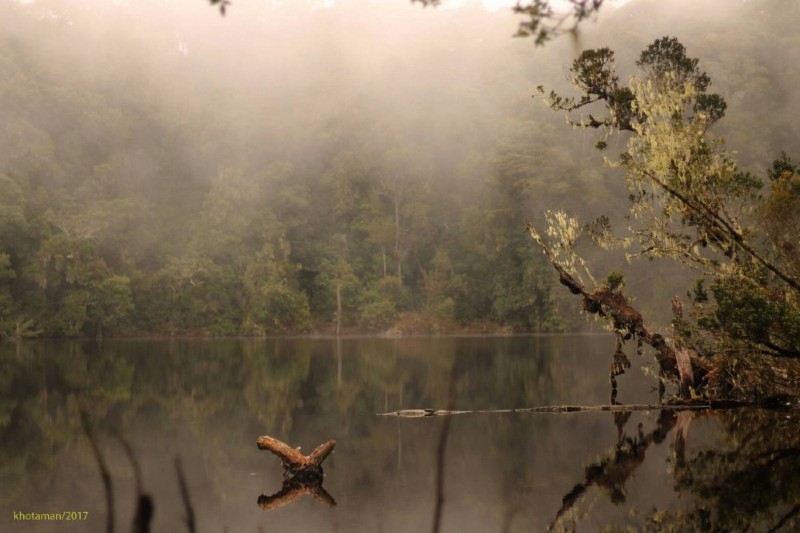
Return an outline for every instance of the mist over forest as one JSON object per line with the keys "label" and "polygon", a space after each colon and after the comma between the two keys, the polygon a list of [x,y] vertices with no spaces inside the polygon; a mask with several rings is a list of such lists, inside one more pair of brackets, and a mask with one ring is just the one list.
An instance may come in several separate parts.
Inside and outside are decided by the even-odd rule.
{"label": "mist over forest", "polygon": [[[512,38],[519,20],[509,9],[488,10],[480,2],[426,9],[405,0],[233,2],[224,18],[202,0],[4,0],[0,6],[0,336],[205,335],[392,332],[397,333],[570,331],[590,327],[525,229],[525,218],[540,220],[545,209],[564,208],[587,222],[605,213],[617,224],[627,209],[627,191],[621,171],[605,167],[596,142],[607,141],[609,156],[623,149],[625,134],[606,138],[594,131],[575,131],[534,96],[538,84],[568,93],[567,70],[582,49],[607,46],[616,51],[620,79],[635,73],[635,58],[654,38],[677,36],[728,103],[726,117],[715,127],[744,169],[760,175],[781,152],[800,158],[800,68],[799,4],[790,0],[633,1],[604,8],[598,20],[584,22],[578,31],[537,48],[530,39]],[[669,297],[687,288],[687,274],[658,262],[633,263],[587,250],[599,271],[624,271],[628,290],[650,317],[667,322]]]}

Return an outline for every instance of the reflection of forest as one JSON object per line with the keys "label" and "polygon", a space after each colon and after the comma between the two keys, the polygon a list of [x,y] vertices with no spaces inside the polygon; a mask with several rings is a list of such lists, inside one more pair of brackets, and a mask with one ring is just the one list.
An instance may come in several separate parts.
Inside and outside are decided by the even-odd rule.
{"label": "reflection of forest", "polygon": [[[340,439],[361,458],[357,485],[367,498],[384,470],[402,462],[402,453],[416,453],[412,442],[404,445],[397,429],[374,424],[374,415],[386,406],[443,404],[446,393],[440,385],[446,378],[455,359],[460,371],[459,388],[467,405],[483,405],[501,400],[491,398],[499,375],[505,377],[504,394],[516,406],[536,402],[540,389],[527,386],[525,376],[538,376],[538,383],[547,382],[543,352],[537,343],[476,341],[465,344],[446,339],[396,341],[375,339],[354,340],[230,341],[87,343],[32,343],[0,345],[3,373],[0,391],[2,414],[3,501],[61,505],[67,493],[82,502],[103,501],[89,446],[82,436],[78,414],[80,407],[87,411],[101,432],[124,434],[138,450],[156,448],[153,453],[189,455],[188,462],[201,463],[208,490],[226,501],[244,462],[253,464],[252,470],[260,469],[266,459],[252,453],[253,437],[268,432],[307,446],[322,435]],[[130,481],[130,475],[112,438],[101,442],[112,461],[113,473]],[[93,480],[76,491],[57,484],[66,478]],[[57,487],[42,499],[41,484]],[[191,440],[196,450],[177,444]],[[102,508],[95,508],[93,515],[102,516]],[[141,459],[148,470],[148,456]],[[231,447],[231,436],[239,441]],[[269,492],[270,486],[257,489]]]}
{"label": "reflection of forest", "polygon": [[[143,488],[154,495],[156,507],[154,526],[158,529],[181,528],[180,496],[172,462],[181,455],[200,524],[211,529],[255,530],[257,524],[288,528],[298,520],[327,529],[338,523],[339,530],[411,530],[430,527],[435,442],[442,419],[400,420],[374,416],[389,409],[446,406],[451,365],[456,365],[457,409],[540,406],[584,399],[599,403],[607,397],[607,337],[348,339],[313,339],[91,343],[31,343],[0,345],[0,496],[4,509],[89,511],[93,525],[100,527],[104,518],[102,486],[77,413],[83,407],[91,418],[116,485],[118,526],[124,529],[133,513],[134,480],[130,465],[112,434],[121,434],[131,443],[142,465]],[[588,482],[586,465],[608,445],[621,442],[606,415],[516,415],[471,415],[454,419],[449,447],[444,525],[489,523],[510,532],[532,522],[543,527],[561,505],[558,498],[578,481],[587,485],[577,507],[591,501],[601,481]],[[619,486],[630,494],[641,486],[638,476],[659,487],[629,498],[627,505],[666,510],[637,519],[655,521],[690,519],[700,526],[705,520],[735,529],[751,520],[774,525],[793,510],[800,486],[796,421],[788,415],[767,412],[731,411],[692,422],[692,437],[663,457],[669,463],[654,468],[666,446],[656,446]],[[252,445],[256,436],[268,433],[309,450],[325,438],[337,439],[337,452],[327,460],[325,486],[339,503],[334,511],[307,498],[273,513],[257,513],[253,495],[277,493],[281,486],[280,471]],[[639,415],[625,427],[630,442],[657,443],[675,422]],[[691,496],[689,507],[674,508],[674,498],[661,504],[675,489]],[[586,515],[587,521],[615,520],[603,511]],[[689,424],[678,422],[678,434],[685,437]],[[0,519],[0,529],[8,530],[9,512]],[[53,523],[50,530],[71,530],[62,523]],[[640,418],[644,429],[631,431]],[[606,456],[612,464],[619,452]],[[664,481],[665,467],[673,476]]]}

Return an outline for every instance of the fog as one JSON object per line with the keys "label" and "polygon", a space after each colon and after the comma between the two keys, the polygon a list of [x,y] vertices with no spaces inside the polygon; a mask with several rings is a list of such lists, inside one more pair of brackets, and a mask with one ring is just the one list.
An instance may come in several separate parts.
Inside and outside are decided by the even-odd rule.
{"label": "fog", "polygon": [[[117,524],[131,524],[139,482],[116,436],[128,439],[155,502],[154,529],[182,528],[183,503],[172,460],[183,458],[200,528],[333,527],[340,531],[418,530],[429,526],[434,500],[435,453],[446,417],[385,417],[376,412],[454,406],[457,410],[605,403],[609,397],[609,356],[616,340],[581,310],[525,229],[527,218],[542,228],[545,210],[562,209],[586,223],[607,214],[614,229],[626,227],[630,193],[623,170],[603,163],[626,150],[629,133],[573,128],[543,103],[538,86],[572,96],[568,77],[573,60],[582,50],[610,46],[621,82],[640,72],[634,64],[642,50],[659,37],[678,37],[728,104],[726,116],[713,127],[742,169],[758,177],[783,153],[800,159],[800,5],[795,0],[606,0],[597,16],[537,47],[532,39],[513,37],[521,20],[505,1],[448,0],[432,8],[408,0],[231,1],[224,17],[207,0],[0,0],[0,529],[18,526],[15,511],[92,513],[73,529],[98,528],[108,513],[82,413],[96,428],[115,486]],[[449,437],[444,525],[465,530],[541,530],[569,509],[558,528],[583,520],[587,528],[671,525],[661,511],[674,511],[674,520],[722,518],[720,530],[777,527],[796,519],[796,422],[787,411],[722,410],[721,420],[695,412],[485,413],[457,416]],[[623,250],[600,251],[583,237],[576,245],[600,281],[616,271],[650,331],[672,332],[672,296],[686,294],[698,274],[666,262],[626,261]],[[273,494],[283,482],[278,461],[257,453],[252,441],[266,433],[308,450],[327,439],[337,439],[337,455],[327,460],[325,484],[339,504],[334,510],[307,498],[274,514],[256,508],[259,494]],[[711,381],[748,389],[749,353],[723,345],[758,315],[776,330],[789,323],[785,342],[796,357],[796,299],[768,286],[758,288],[783,306],[757,306],[737,315],[733,299],[729,335],[712,346],[732,351],[702,369]],[[656,404],[660,376],[628,345],[633,368],[619,378],[619,402]],[[771,243],[800,272],[792,198],[774,206],[774,221],[794,224]],[[743,232],[761,247],[757,209]],[[68,523],[37,523],[37,531],[64,530]]]}
{"label": "fog", "polygon": [[[547,331],[593,327],[582,320],[523,229],[525,217],[540,220],[544,209],[563,208],[588,221],[604,213],[620,224],[628,196],[620,173],[604,167],[595,131],[574,131],[533,96],[537,85],[568,92],[567,74],[573,58],[584,48],[607,46],[617,51],[619,77],[633,75],[639,51],[661,35],[678,36],[730,106],[717,131],[739,155],[741,167],[760,174],[780,152],[800,153],[797,126],[796,9],[792,2],[708,2],[632,0],[605,4],[599,18],[584,21],[578,30],[537,48],[530,39],[512,37],[521,19],[501,2],[450,2],[431,9],[402,0],[232,2],[224,16],[201,0],[37,0],[0,3],[0,105],[5,119],[0,144],[3,203],[4,306],[1,312],[5,332],[27,323],[31,333],[58,336],[180,334],[240,335],[310,332],[362,332]],[[687,285],[687,276],[658,265],[633,265],[594,255],[599,277],[616,268],[627,273],[632,291],[657,321],[666,320],[669,296]],[[624,134],[609,139],[611,155],[624,147]],[[662,273],[656,283],[646,283],[655,268]]]}

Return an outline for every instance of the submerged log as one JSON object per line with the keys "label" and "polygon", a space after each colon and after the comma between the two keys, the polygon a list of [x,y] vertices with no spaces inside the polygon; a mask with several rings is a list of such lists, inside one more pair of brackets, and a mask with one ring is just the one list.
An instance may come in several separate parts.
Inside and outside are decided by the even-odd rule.
{"label": "submerged log", "polygon": [[[729,409],[741,407],[754,407],[771,408],[770,404],[762,402],[749,402],[730,400],[708,400],[696,399],[669,403],[653,404],[617,404],[595,405],[562,405],[501,409],[467,410],[415,409],[408,409],[377,414],[377,416],[394,416],[404,418],[417,418],[437,416],[445,416],[465,414],[484,414],[491,413],[495,414],[512,413],[570,413],[593,412],[608,412],[651,411],[655,410],[662,411]],[[778,403],[774,408],[789,409],[793,405],[789,403]]]}
{"label": "submerged log", "polygon": [[284,477],[307,481],[317,480],[321,482],[323,475],[321,464],[333,450],[336,444],[334,440],[327,441],[315,448],[311,454],[306,456],[300,453],[300,448],[294,448],[279,440],[269,436],[262,436],[257,439],[258,449],[270,451],[281,459],[284,470]]}

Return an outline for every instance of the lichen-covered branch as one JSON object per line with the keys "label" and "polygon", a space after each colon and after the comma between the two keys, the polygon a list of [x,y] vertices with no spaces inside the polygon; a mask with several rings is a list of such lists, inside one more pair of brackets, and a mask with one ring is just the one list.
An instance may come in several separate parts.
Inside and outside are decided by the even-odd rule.
{"label": "lichen-covered branch", "polygon": [[616,329],[635,336],[643,342],[655,349],[656,356],[662,375],[668,379],[679,380],[679,375],[675,351],[667,343],[663,336],[646,328],[641,314],[634,308],[623,294],[604,287],[599,287],[589,291],[556,257],[551,248],[544,240],[533,225],[528,220],[526,228],[532,237],[540,246],[559,276],[560,283],[568,288],[572,294],[583,296],[582,308],[588,313],[610,319]]}

